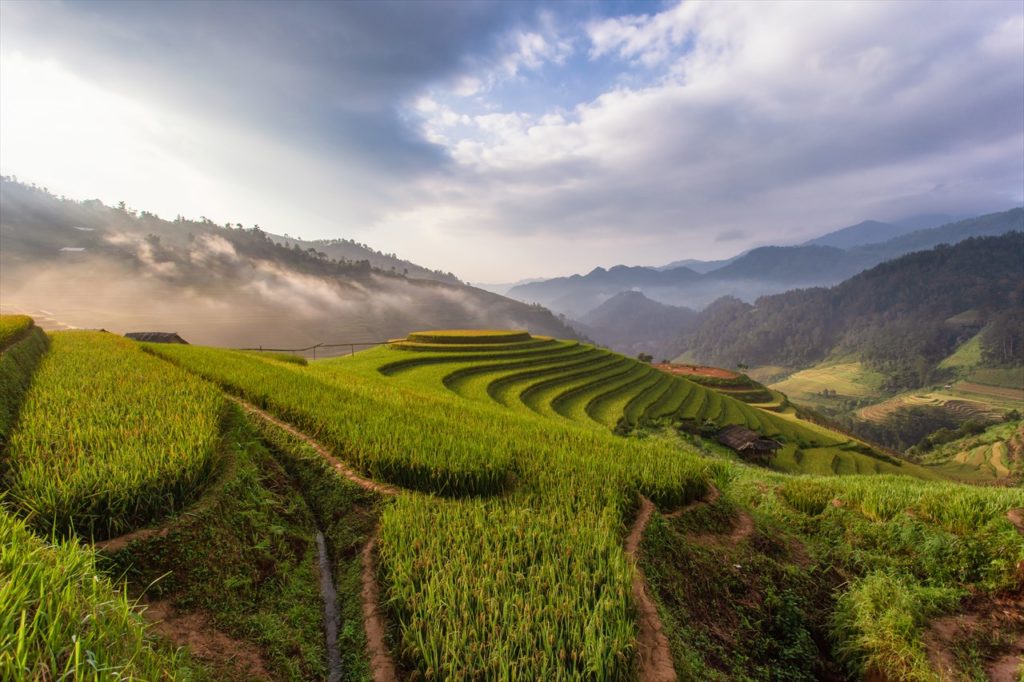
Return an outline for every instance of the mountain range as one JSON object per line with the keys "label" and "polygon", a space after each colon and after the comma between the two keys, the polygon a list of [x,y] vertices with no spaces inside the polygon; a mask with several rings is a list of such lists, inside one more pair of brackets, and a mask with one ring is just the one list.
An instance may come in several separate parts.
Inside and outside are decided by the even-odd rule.
{"label": "mountain range", "polygon": [[[987,323],[1002,318],[1018,320],[1024,305],[1024,278],[1022,272],[1024,233],[1018,230],[998,236],[976,237],[903,256],[867,270],[834,287],[802,289],[760,298],[754,305],[726,296],[704,309],[680,335],[676,351],[685,351],[696,361],[734,367],[738,363],[780,365],[790,367],[807,366],[831,356],[855,355],[886,376],[894,388],[920,386],[930,379],[938,362]],[[1014,345],[1019,350],[1024,330],[1017,328]]]}
{"label": "mountain range", "polygon": [[[538,303],[574,319],[582,319],[587,313],[622,291],[638,291],[656,302],[699,309],[725,295],[751,302],[760,296],[802,287],[825,286],[836,284],[868,268],[910,252],[931,248],[941,243],[956,243],[970,237],[1001,234],[1009,230],[1024,229],[1024,208],[1006,211],[915,230],[919,225],[942,220],[945,216],[924,216],[894,224],[866,221],[797,246],[767,246],[754,249],[732,259],[708,262],[690,261],[690,266],[660,268],[622,265],[607,269],[599,267],[584,275],[575,275],[519,285],[509,290],[508,295],[521,301]],[[891,234],[897,235],[880,242],[872,240]]]}

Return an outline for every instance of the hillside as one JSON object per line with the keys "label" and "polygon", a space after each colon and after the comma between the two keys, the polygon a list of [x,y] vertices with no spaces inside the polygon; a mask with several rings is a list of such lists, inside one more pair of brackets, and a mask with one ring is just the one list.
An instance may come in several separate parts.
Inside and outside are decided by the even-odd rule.
{"label": "hillside", "polygon": [[649,354],[658,359],[665,358],[672,352],[672,342],[666,343],[664,339],[674,339],[683,330],[687,329],[696,319],[697,313],[691,309],[667,305],[650,300],[640,292],[626,291],[614,296],[582,317],[577,325],[590,339],[624,354],[634,357],[641,353]]}
{"label": "hillside", "polygon": [[268,238],[275,243],[280,243],[290,248],[297,246],[302,251],[311,250],[325,254],[328,259],[354,262],[365,261],[378,270],[399,274],[412,278],[434,280],[451,284],[459,284],[463,283],[452,273],[429,269],[400,258],[394,254],[386,254],[373,249],[365,244],[358,243],[351,239],[313,240],[302,240],[287,236],[282,236],[268,233]]}
{"label": "hillside", "polygon": [[[696,329],[681,336],[679,348],[698,361],[727,366],[742,362],[752,365],[779,365],[796,368],[807,367],[831,355],[855,354],[872,369],[885,375],[890,388],[921,386],[931,378],[940,362],[977,331],[977,326],[967,327],[945,321],[967,310],[984,309],[991,321],[1009,314],[1024,303],[1024,281],[1020,276],[1020,255],[1024,246],[1024,233],[1014,232],[998,237],[972,238],[958,244],[911,254],[875,267],[832,288],[803,289],[758,299],[754,306],[733,298],[723,298],[702,311]],[[1020,356],[1006,360],[1019,362]]]}
{"label": "hillside", "polygon": [[[175,331],[191,342],[248,347],[304,347],[323,342],[377,342],[406,333],[410,328],[440,326],[526,327],[540,333],[573,336],[574,332],[546,310],[451,281],[414,278],[423,268],[403,266],[389,256],[382,261],[364,247],[341,240],[330,244],[289,242],[289,247],[257,227],[219,226],[205,219],[165,221],[149,213],[105,206],[97,201],[75,202],[5,179],[0,184],[0,243],[0,302],[6,312],[37,312],[55,327],[73,326],[118,331]],[[395,262],[396,271],[375,266]]]}
{"label": "hillside", "polygon": [[[792,288],[834,285],[866,269],[910,252],[932,248],[940,244],[954,244],[971,237],[997,235],[1013,230],[1024,230],[1024,208],[1014,209],[902,234],[899,226],[893,227],[896,237],[877,243],[865,243],[882,233],[856,226],[853,234],[798,246],[769,246],[757,248],[732,259],[714,263],[717,267],[707,270],[708,263],[693,263],[701,272],[685,267],[665,269],[618,266],[608,269],[598,268],[588,274],[557,278],[513,287],[508,295],[519,300],[539,303],[559,312],[578,319],[605,300],[622,291],[635,290],[658,302],[701,309],[722,296],[731,296],[750,303],[761,296],[783,292]],[[925,218],[906,222],[907,228],[930,224]],[[837,244],[851,244],[842,249]]]}
{"label": "hillside", "polygon": [[870,244],[882,243],[912,232],[929,229],[956,222],[956,218],[946,214],[923,214],[891,222],[884,222],[869,220],[844,228],[839,229],[806,242],[805,245],[814,245],[829,246],[847,249]]}
{"label": "hillside", "polygon": [[[933,679],[941,667],[987,674],[1016,656],[1020,608],[1007,598],[1022,588],[1017,562],[1024,561],[1019,489],[980,488],[897,475],[858,475],[861,464],[892,465],[871,457],[823,458],[825,433],[611,353],[518,331],[430,331],[349,357],[300,365],[249,353],[194,346],[133,343],[109,334],[75,331],[45,335],[23,319],[1,319],[0,381],[23,388],[0,393],[5,410],[20,415],[7,443],[0,525],[5,573],[14,577],[0,608],[0,674],[6,679],[87,678],[95,667],[122,677],[212,680],[502,678],[585,680],[764,679],[783,669],[789,679]],[[609,425],[671,407],[707,420],[738,420],[803,446],[789,453],[788,465],[818,474],[791,476],[751,465],[701,436],[662,430],[617,437]],[[941,620],[958,615],[974,623],[947,661],[933,658],[950,644]],[[179,458],[153,457],[171,446],[181,448]],[[70,640],[90,655],[68,655]],[[90,395],[67,389],[89,381]],[[76,456],[84,436],[91,457]],[[130,601],[141,596],[141,618]]]}

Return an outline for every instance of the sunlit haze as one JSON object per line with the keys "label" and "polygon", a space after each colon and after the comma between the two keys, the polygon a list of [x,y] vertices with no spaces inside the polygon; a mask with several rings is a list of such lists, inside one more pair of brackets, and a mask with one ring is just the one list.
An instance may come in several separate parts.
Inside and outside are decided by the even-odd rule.
{"label": "sunlit haze", "polygon": [[0,3],[0,171],[75,198],[127,204],[168,218],[205,216],[308,238],[348,237],[470,281],[496,282],[573,273],[618,263],[656,265],[687,258],[721,258],[764,243],[794,243],[865,219],[894,220],[920,213],[974,214],[1008,209],[1024,202],[1024,5],[1018,2],[604,3],[48,3]]}

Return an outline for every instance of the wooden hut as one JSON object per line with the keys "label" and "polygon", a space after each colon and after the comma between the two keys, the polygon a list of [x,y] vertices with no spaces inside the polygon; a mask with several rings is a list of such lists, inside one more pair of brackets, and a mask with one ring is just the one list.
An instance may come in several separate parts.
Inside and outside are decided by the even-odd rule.
{"label": "wooden hut", "polygon": [[730,425],[718,432],[716,439],[719,443],[737,452],[742,458],[763,463],[768,461],[775,451],[783,446],[773,439],[767,438],[756,432],[738,425]]}
{"label": "wooden hut", "polygon": [[125,337],[139,342],[158,343],[172,343],[188,345],[188,342],[175,332],[133,332],[124,334]]}

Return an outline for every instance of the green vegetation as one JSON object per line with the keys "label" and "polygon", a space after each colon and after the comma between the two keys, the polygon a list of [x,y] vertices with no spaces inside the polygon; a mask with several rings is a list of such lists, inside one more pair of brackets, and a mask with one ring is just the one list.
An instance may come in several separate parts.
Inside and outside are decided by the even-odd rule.
{"label": "green vegetation", "polygon": [[921,443],[908,451],[909,455],[955,479],[971,481],[991,481],[1005,478],[1024,469],[1024,422],[1017,420],[986,426],[973,422],[966,422],[955,429],[942,429],[933,433]]}
{"label": "green vegetation", "polygon": [[527,331],[487,330],[440,330],[427,332],[415,332],[408,335],[407,340],[414,343],[439,344],[504,344],[530,341],[532,337]]}
{"label": "green vegetation", "polygon": [[854,356],[873,371],[884,375],[887,390],[912,389],[947,379],[949,370],[938,366],[954,351],[962,337],[960,327],[945,321],[969,310],[985,310],[992,329],[981,340],[985,363],[1020,364],[1024,359],[1020,308],[1013,305],[1019,294],[1020,253],[1024,250],[1024,233],[1020,232],[1020,211],[1014,211],[1008,227],[1016,223],[1015,231],[996,237],[970,238],[957,244],[906,255],[867,270],[830,289],[816,287],[759,298],[755,306],[727,297],[714,302],[700,314],[698,325],[680,340],[695,359],[731,368],[738,363],[806,368],[834,357]]}
{"label": "green vegetation", "polygon": [[35,537],[22,521],[0,508],[0,678],[7,680],[72,679],[86,681],[117,679],[155,680],[184,675],[188,672],[183,658],[171,651],[155,647],[147,638],[142,620],[122,589],[113,584],[100,570],[93,552],[72,540],[48,544]]}
{"label": "green vegetation", "polygon": [[[306,367],[285,366],[232,352],[181,346],[152,346],[150,350],[204,374],[312,431],[353,464],[366,466],[376,476],[375,461],[386,456],[411,462],[430,453],[457,449],[466,462],[482,467],[504,456],[503,469],[516,472],[516,486],[491,489],[492,499],[448,499],[405,495],[383,511],[380,532],[381,569],[391,610],[399,626],[399,655],[407,668],[441,676],[473,671],[478,675],[514,669],[521,677],[550,679],[619,676],[632,666],[633,629],[629,586],[632,574],[621,547],[620,530],[638,492],[669,508],[704,494],[710,463],[661,441],[622,440],[606,430],[565,426],[553,433],[551,422],[495,404],[464,400],[430,381],[425,387],[406,382],[396,391],[376,369],[391,361],[396,351],[382,349]],[[399,483],[410,489],[431,490],[442,479],[431,469],[407,466]],[[397,441],[374,437],[375,424],[389,425]],[[478,494],[479,487],[442,488],[450,496]],[[395,448],[390,452],[353,452],[353,447]],[[306,400],[312,391],[317,410]],[[537,641],[538,631],[550,641]]]}
{"label": "green vegetation", "polygon": [[52,335],[52,348],[39,366],[8,444],[4,482],[8,490],[8,502],[39,532],[102,538],[114,536],[173,513],[191,501],[208,482],[214,467],[214,456],[224,400],[213,387],[140,351],[133,343],[109,334],[94,332],[60,332]]}
{"label": "green vegetation", "polygon": [[[205,613],[220,631],[257,647],[264,667],[277,679],[302,680],[325,679],[328,675],[322,623],[323,606],[318,589],[316,531],[322,522],[316,503],[329,494],[333,514],[353,531],[368,522],[353,512],[353,500],[363,500],[367,495],[328,470],[319,457],[313,460],[275,432],[250,425],[237,407],[231,406],[221,444],[225,465],[217,484],[183,514],[172,520],[161,533],[141,537],[110,557],[110,573],[126,576],[132,589],[145,592],[146,601],[172,605],[177,613]],[[348,654],[345,679],[362,679],[367,669],[361,623],[358,578],[353,586],[351,572],[353,548],[335,542],[341,538],[323,523],[339,560],[331,563],[336,577],[345,576],[338,589],[344,616],[339,643]],[[248,680],[254,673],[217,659],[202,661],[211,668],[212,679]],[[260,440],[260,436],[283,445],[270,451]]]}
{"label": "green vegetation", "polygon": [[[347,357],[300,365],[245,352],[160,344],[138,346],[101,333],[61,333],[38,370],[14,434],[42,433],[40,406],[52,404],[74,424],[98,424],[97,410],[128,424],[140,405],[161,442],[182,442],[171,413],[184,414],[174,397],[187,394],[213,435],[207,477],[174,505],[194,502],[160,531],[146,534],[111,555],[89,589],[117,590],[105,575],[127,576],[128,584],[187,612],[204,612],[221,631],[258,646],[271,675],[313,680],[326,674],[313,559],[315,529],[323,530],[341,604],[339,639],[347,680],[370,676],[360,605],[360,553],[376,530],[377,574],[390,623],[390,645],[403,673],[416,678],[635,679],[638,626],[632,586],[636,574],[622,541],[642,495],[660,508],[643,538],[638,559],[661,615],[680,679],[816,679],[875,674],[892,679],[932,679],[924,645],[929,619],[958,610],[961,597],[1020,591],[1024,542],[1006,512],[1024,506],[1024,491],[864,474],[907,473],[927,479],[936,471],[894,461],[841,434],[799,418],[794,408],[759,409],[723,393],[585,344],[551,341],[542,346],[495,343],[493,350],[429,351],[382,347]],[[17,674],[68,670],[72,650],[58,630],[26,630],[21,613],[42,622],[64,607],[54,602],[34,610],[38,581],[0,612],[0,635],[17,653]],[[103,629],[95,645],[119,665],[139,665],[135,677],[237,678],[239,671],[222,662],[203,669],[152,644],[128,607],[136,628],[113,644],[116,628]],[[313,435],[348,465],[373,478],[402,487],[388,503],[346,481],[306,443],[270,423],[248,420],[192,372]],[[729,423],[743,423],[785,442],[775,465],[811,475],[792,476],[740,464],[733,453],[696,437]],[[75,371],[93,378],[88,400],[41,401],[35,394],[67,396]],[[123,431],[95,429],[121,471],[134,459],[109,446],[125,443]],[[86,515],[92,528],[112,528],[123,507],[110,505]],[[30,551],[8,560],[21,571],[50,569]],[[0,547],[0,568],[15,547],[61,552],[36,540]],[[13,481],[27,468],[28,449],[13,450]],[[1017,436],[994,431],[971,436],[1008,444]],[[12,509],[33,516],[11,489]],[[129,489],[123,478],[109,477],[107,488]],[[81,514],[67,528],[81,533]],[[933,441],[933,454],[953,444]]]}
{"label": "green vegetation", "polygon": [[39,328],[31,326],[13,343],[0,352],[0,446],[5,444],[14,426],[21,405],[28,390],[34,371],[49,346],[49,339]]}
{"label": "green vegetation", "polygon": [[458,345],[439,353],[402,353],[400,346],[363,352],[360,357],[344,361],[346,369],[372,374],[375,369],[411,387],[445,387],[462,396],[479,401],[487,397],[502,405],[547,416],[559,416],[589,427],[614,428],[620,433],[657,424],[672,424],[693,430],[709,425],[740,424],[803,448],[859,447],[870,456],[871,450],[834,431],[746,405],[744,400],[766,400],[765,407],[773,412],[783,409],[785,399],[740,374],[727,381],[708,380],[726,385],[710,388],[678,376],[670,376],[646,364],[582,344],[552,341],[542,348],[478,354],[470,341],[463,352],[454,352]]}
{"label": "green vegetation", "polygon": [[450,404],[427,405],[414,395],[396,395],[374,382],[330,371],[331,363],[317,363],[307,368],[270,362],[246,354],[198,347],[154,344],[146,347],[150,352],[181,365],[314,434],[363,473],[374,478],[413,489],[445,495],[496,494],[510,481],[516,449],[496,432],[487,436],[486,417],[464,427],[479,429],[480,439],[460,438],[450,425],[473,419],[459,412]]}
{"label": "green vegetation", "polygon": [[26,315],[0,315],[0,351],[4,350],[30,329],[34,324],[32,318]]}
{"label": "green vegetation", "polygon": [[837,364],[824,364],[794,373],[782,381],[771,384],[771,388],[781,392],[800,403],[814,405],[827,405],[834,404],[836,399],[847,398],[861,399],[879,396],[884,382],[883,375],[869,369],[860,362],[845,362]]}
{"label": "green vegetation", "polygon": [[288,363],[300,365],[308,365],[307,358],[289,353],[265,351],[243,351],[263,358]]}

